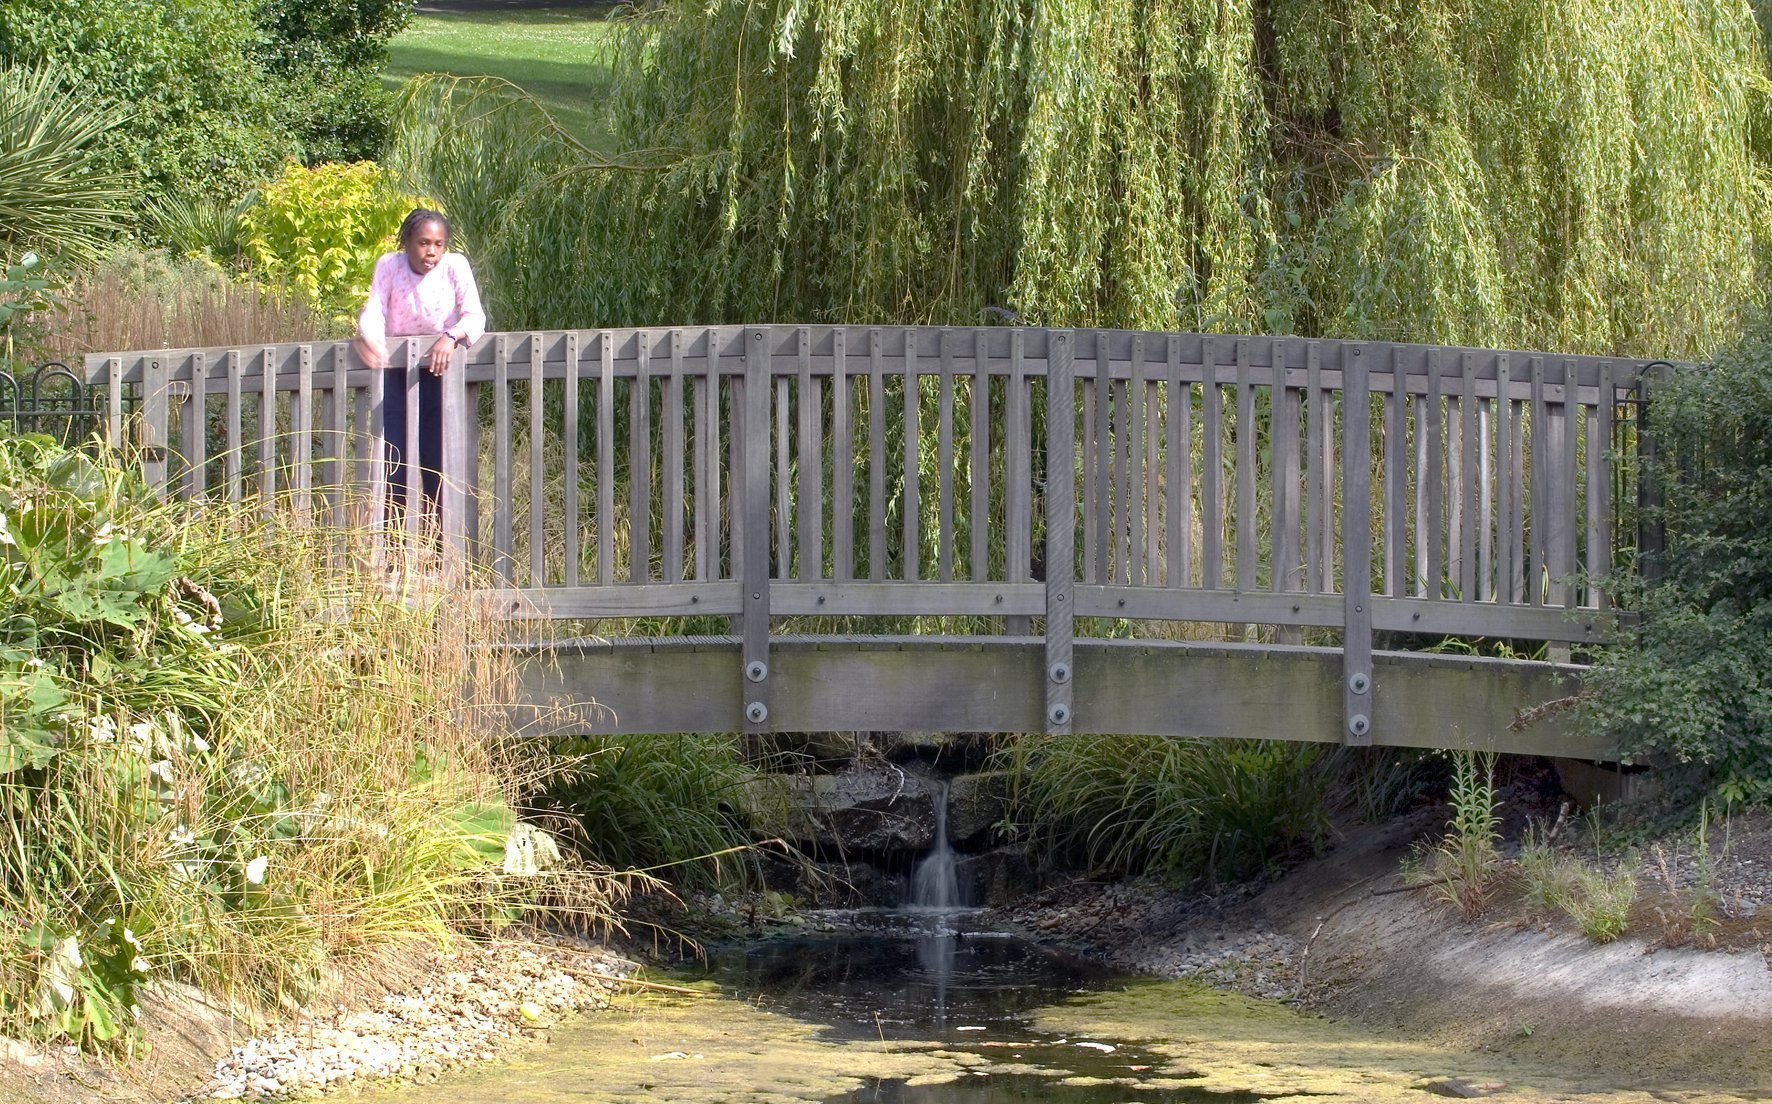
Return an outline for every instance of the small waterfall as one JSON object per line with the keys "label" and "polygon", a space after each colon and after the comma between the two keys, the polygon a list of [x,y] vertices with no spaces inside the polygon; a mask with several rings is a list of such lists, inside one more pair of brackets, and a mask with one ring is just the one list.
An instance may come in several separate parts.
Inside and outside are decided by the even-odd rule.
{"label": "small waterfall", "polygon": [[961,907],[961,903],[955,859],[949,842],[947,827],[949,792],[949,783],[944,779],[939,784],[935,805],[934,842],[931,851],[918,862],[913,871],[911,904],[913,908],[937,911],[950,911]]}

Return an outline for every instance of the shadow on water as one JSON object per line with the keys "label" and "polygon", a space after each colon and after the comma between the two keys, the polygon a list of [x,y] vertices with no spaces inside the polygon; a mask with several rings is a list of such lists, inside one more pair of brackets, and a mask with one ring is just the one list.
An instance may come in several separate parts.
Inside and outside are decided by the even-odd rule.
{"label": "shadow on water", "polygon": [[902,1080],[882,1081],[830,1099],[829,1104],[1020,1104],[1036,1102],[1062,1104],[1138,1104],[1164,1102],[1168,1104],[1250,1104],[1265,1099],[1258,1094],[1181,1089],[1152,1089],[1116,1084],[1073,1085],[1060,1083],[1050,1076],[1031,1074],[989,1074],[972,1076],[936,1085],[910,1085]]}
{"label": "shadow on water", "polygon": [[[1113,986],[1122,979],[1099,967],[1001,933],[968,929],[966,914],[949,910],[855,916],[853,922],[868,932],[837,937],[788,939],[735,947],[711,957],[709,974],[722,988],[765,1008],[829,1025],[819,1035],[832,1042],[867,1039],[927,1045],[986,1056],[999,1070],[927,1085],[900,1079],[874,1080],[851,1092],[829,1098],[831,1104],[1011,1104],[1032,1100],[1057,1104],[1181,1104],[1198,1101],[1234,1104],[1261,1096],[1139,1084],[1139,1071],[1162,1068],[1163,1059],[1126,1044],[1063,1038],[1031,1030],[1021,1015],[1075,994]],[[999,1072],[1004,1064],[1026,1066],[1027,1072]]]}
{"label": "shadow on water", "polygon": [[956,924],[957,915],[882,915],[875,919],[877,930],[866,935],[780,940],[737,947],[712,957],[711,976],[724,988],[782,1012],[832,1024],[828,1034],[835,1038],[948,1039],[974,1027],[1004,1021],[1021,1012],[1112,983],[1116,976],[1083,962],[998,933],[970,931]]}

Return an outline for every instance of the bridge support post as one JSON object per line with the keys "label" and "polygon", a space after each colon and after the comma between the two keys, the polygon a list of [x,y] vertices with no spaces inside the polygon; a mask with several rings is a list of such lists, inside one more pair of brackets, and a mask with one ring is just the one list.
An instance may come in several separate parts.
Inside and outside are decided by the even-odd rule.
{"label": "bridge support post", "polygon": [[1344,740],[1351,746],[1371,745],[1374,690],[1372,676],[1372,605],[1370,561],[1372,533],[1369,366],[1364,345],[1346,346],[1343,359],[1343,510],[1342,521],[1344,617],[1343,662]]}
{"label": "bridge support post", "polygon": [[770,486],[769,482],[771,357],[766,329],[753,329],[746,332],[742,399],[734,405],[740,420],[737,430],[740,467],[735,488],[742,517],[741,562],[737,572],[742,580],[741,627],[741,711],[747,744],[754,744],[756,735],[769,731],[770,617],[769,586]]}
{"label": "bridge support post", "polygon": [[140,447],[141,467],[144,480],[157,494],[165,491],[168,472],[168,449],[170,401],[170,373],[166,361],[158,356],[144,361],[140,432]]}
{"label": "bridge support post", "polygon": [[1046,691],[1045,728],[1049,734],[1070,734],[1073,730],[1073,617],[1075,517],[1074,333],[1067,331],[1052,331],[1048,346],[1046,464],[1047,477],[1045,571],[1046,593],[1045,631]]}

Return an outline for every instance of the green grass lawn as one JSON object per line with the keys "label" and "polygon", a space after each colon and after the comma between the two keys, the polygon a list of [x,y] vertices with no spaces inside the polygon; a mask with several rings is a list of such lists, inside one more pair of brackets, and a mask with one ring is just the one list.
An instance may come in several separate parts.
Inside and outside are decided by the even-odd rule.
{"label": "green grass lawn", "polygon": [[489,75],[505,78],[538,98],[565,126],[593,146],[602,145],[606,137],[598,110],[612,83],[606,54],[610,39],[609,6],[583,4],[572,6],[487,6],[480,10],[416,14],[409,29],[394,39],[384,78],[395,84],[420,73],[441,72],[459,75]]}

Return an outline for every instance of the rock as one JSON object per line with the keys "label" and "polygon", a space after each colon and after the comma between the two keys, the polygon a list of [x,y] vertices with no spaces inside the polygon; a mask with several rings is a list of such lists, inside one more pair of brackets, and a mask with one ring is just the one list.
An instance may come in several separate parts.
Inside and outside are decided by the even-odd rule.
{"label": "rock", "polygon": [[933,844],[935,784],[895,767],[876,765],[865,770],[837,775],[765,775],[744,788],[739,803],[758,834],[789,839],[802,848],[823,855],[837,855],[856,850],[924,852]]}
{"label": "rock", "polygon": [[949,840],[955,848],[964,851],[983,849],[996,841],[996,830],[1007,818],[1011,774],[1007,770],[956,775],[950,782],[948,821]]}

